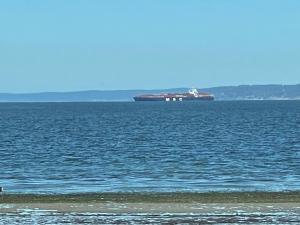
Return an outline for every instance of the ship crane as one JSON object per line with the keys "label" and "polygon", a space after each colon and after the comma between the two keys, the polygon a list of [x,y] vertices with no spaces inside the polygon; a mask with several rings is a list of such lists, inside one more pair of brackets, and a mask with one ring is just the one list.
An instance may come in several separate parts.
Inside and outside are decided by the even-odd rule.
{"label": "ship crane", "polygon": [[189,94],[190,94],[196,97],[196,95],[197,97],[199,93],[197,89],[195,88],[193,88],[189,90]]}

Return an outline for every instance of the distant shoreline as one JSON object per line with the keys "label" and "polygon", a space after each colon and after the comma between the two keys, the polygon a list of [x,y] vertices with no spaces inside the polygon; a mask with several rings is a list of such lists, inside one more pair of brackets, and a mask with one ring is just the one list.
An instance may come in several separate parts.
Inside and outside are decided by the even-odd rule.
{"label": "distant shoreline", "polygon": [[[0,102],[113,102],[118,101],[122,102],[127,101],[133,101],[133,97],[138,95],[145,94],[170,93],[185,92],[190,88],[185,87],[185,88],[160,89],[152,90],[110,90],[96,90],[84,91],[62,92],[52,92],[30,93],[0,93]],[[295,85],[250,85],[228,86],[224,86],[208,88],[197,88],[201,91],[209,93],[214,95],[216,100],[300,100],[300,83]]]}
{"label": "distant shoreline", "polygon": [[[153,101],[146,102],[148,101],[140,102],[136,102],[133,100],[121,100],[119,101],[116,100],[112,101],[0,101],[0,104],[45,104],[74,103],[96,103],[94,104],[101,103],[124,103],[145,104],[191,104],[189,103],[195,104],[204,103],[208,101],[194,101],[178,102],[180,101],[174,102],[167,102],[169,103],[163,102],[151,102]],[[298,99],[262,99],[264,100],[258,99],[244,99],[224,100],[218,100],[218,99],[214,101],[213,102],[293,102],[291,101],[299,102],[300,98]],[[208,102],[208,104],[211,104],[212,102]]]}

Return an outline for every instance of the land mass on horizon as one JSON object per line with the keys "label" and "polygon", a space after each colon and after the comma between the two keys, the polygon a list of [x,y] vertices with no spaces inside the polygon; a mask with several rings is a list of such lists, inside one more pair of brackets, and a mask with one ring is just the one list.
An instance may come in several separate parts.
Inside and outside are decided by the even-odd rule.
{"label": "land mass on horizon", "polygon": [[[18,94],[8,93],[0,93],[0,102],[91,102],[114,101],[133,101],[133,97],[137,95],[148,94],[183,92],[187,91],[190,88],[173,88],[171,89],[138,90],[97,90],[85,91],[63,92],[53,92],[31,93],[22,93]],[[278,85],[251,85],[229,86],[224,86],[208,88],[199,88],[199,90],[213,94],[216,100],[300,100],[300,84],[292,85]]]}

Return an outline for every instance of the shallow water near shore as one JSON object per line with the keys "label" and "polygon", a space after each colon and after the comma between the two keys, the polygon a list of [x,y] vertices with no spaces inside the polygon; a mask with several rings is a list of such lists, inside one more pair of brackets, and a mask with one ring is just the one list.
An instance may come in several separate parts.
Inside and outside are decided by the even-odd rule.
{"label": "shallow water near shore", "polygon": [[236,204],[203,204],[191,203],[187,204],[161,203],[145,203],[136,203],[124,204],[116,203],[94,204],[81,204],[73,203],[69,204],[62,203],[58,204],[19,204],[1,205],[0,210],[0,223],[7,224],[101,224],[263,224],[296,224],[300,222],[300,204]]}
{"label": "shallow water near shore", "polygon": [[72,193],[95,192],[168,192],[273,191],[300,190],[300,101],[235,101],[233,102],[192,102],[158,103],[52,103],[0,104],[0,134],[1,174],[0,181],[7,193]]}
{"label": "shallow water near shore", "polygon": [[283,215],[285,214],[277,215],[215,215],[179,214],[162,215],[140,214],[133,215],[129,214],[113,215],[115,214],[95,214],[85,213],[81,214],[67,213],[63,214],[57,213],[41,213],[37,212],[32,214],[27,213],[22,215],[17,215],[13,214],[2,216],[0,213],[0,223],[14,225],[21,224],[25,225],[40,224],[53,224],[57,225],[76,224],[233,224],[258,224],[256,225],[265,224],[285,224],[296,225],[300,223],[300,215]]}

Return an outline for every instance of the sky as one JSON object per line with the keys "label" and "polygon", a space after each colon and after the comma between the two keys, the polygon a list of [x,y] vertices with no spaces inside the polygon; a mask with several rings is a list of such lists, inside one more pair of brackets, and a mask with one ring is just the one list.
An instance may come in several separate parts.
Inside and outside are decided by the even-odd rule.
{"label": "sky", "polygon": [[254,84],[300,84],[300,1],[296,0],[133,0],[11,0],[0,0],[0,92],[22,93],[27,92],[130,89],[149,89],[183,87],[197,87],[202,88],[229,85]]}

